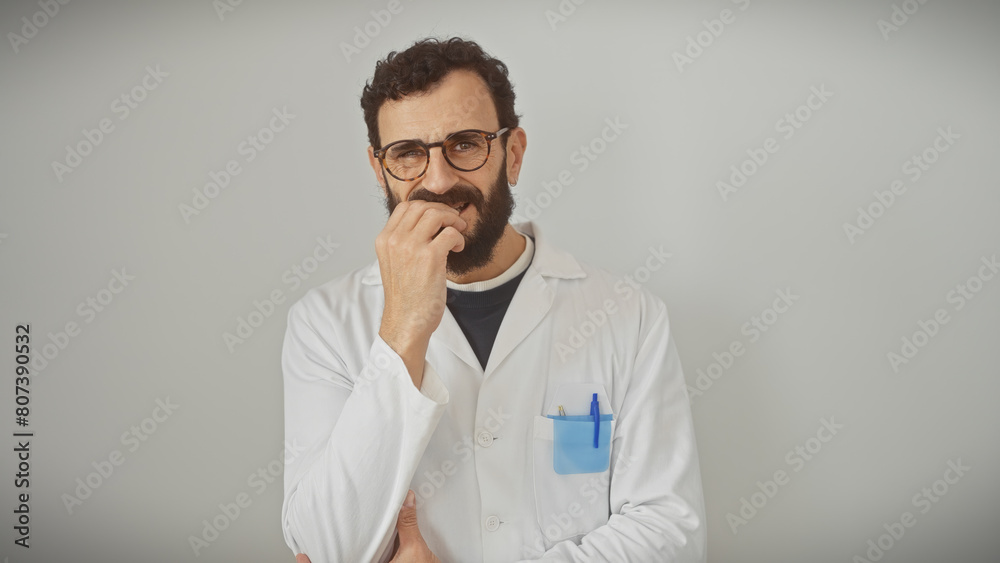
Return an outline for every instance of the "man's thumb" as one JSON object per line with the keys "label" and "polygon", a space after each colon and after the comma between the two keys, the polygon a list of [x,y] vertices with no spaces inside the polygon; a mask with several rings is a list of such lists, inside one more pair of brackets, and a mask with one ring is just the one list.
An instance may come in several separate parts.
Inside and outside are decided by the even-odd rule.
{"label": "man's thumb", "polygon": [[405,498],[398,517],[397,526],[401,548],[405,545],[412,543],[425,543],[418,529],[417,516],[415,501],[415,495],[412,490],[409,490]]}

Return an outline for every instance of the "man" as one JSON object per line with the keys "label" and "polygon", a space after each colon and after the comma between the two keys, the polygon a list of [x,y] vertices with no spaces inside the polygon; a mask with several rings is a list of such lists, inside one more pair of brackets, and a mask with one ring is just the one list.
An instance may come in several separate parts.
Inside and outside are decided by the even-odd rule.
{"label": "man", "polygon": [[701,481],[688,398],[664,303],[650,293],[555,249],[535,223],[508,224],[514,203],[510,191],[520,174],[527,141],[514,110],[514,93],[504,63],[488,56],[473,42],[454,38],[448,41],[424,40],[379,62],[361,100],[369,133],[368,159],[387,201],[389,219],[375,242],[377,262],[309,291],[289,312],[283,355],[287,440],[303,444],[307,452],[286,464],[282,522],[285,540],[301,561],[529,561],[704,562],[706,536]]}

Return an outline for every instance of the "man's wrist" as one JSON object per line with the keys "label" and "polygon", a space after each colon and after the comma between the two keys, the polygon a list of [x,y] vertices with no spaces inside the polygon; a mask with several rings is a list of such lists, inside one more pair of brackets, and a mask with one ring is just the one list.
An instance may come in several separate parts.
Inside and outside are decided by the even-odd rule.
{"label": "man's wrist", "polygon": [[429,339],[409,337],[405,335],[396,335],[382,328],[379,332],[379,336],[385,341],[388,346],[400,356],[415,386],[420,389],[423,377],[423,371]]}

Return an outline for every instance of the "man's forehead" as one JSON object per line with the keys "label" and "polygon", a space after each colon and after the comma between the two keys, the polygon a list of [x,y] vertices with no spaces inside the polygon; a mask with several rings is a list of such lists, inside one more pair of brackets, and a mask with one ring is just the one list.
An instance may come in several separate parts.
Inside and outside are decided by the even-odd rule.
{"label": "man's forehead", "polygon": [[427,142],[434,142],[442,139],[450,133],[464,129],[478,129],[492,131],[499,127],[495,108],[487,86],[478,74],[465,70],[456,70],[446,75],[444,79],[426,92],[411,94],[400,100],[387,100],[380,109],[378,116],[379,131],[383,144],[402,139],[421,139]]}

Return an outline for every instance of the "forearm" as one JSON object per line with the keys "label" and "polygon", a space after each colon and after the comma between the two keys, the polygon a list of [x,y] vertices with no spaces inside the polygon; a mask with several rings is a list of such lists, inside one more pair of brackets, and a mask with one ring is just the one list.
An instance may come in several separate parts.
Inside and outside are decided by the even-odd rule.
{"label": "forearm", "polygon": [[[382,340],[373,345],[368,364],[355,378],[355,384],[339,412],[329,436],[312,447],[305,458],[287,466],[286,491],[282,514],[286,542],[293,551],[306,553],[314,563],[333,561],[373,561],[389,549],[396,516],[413,474],[447,402],[447,393],[433,369],[427,369],[423,392],[414,386],[402,361]],[[294,383],[286,386],[286,409],[296,409],[296,402],[306,404],[315,399],[316,390]],[[286,439],[310,439],[304,425],[320,422],[290,415],[286,428]],[[317,417],[332,415],[320,408]]]}
{"label": "forearm", "polygon": [[678,499],[671,507],[659,506],[635,506],[627,512],[611,515],[607,524],[589,532],[576,543],[571,540],[562,541],[553,546],[537,559],[521,560],[516,563],[542,562],[579,563],[594,563],[610,561],[659,561],[673,563],[704,563],[704,515],[699,513],[697,509]]}

